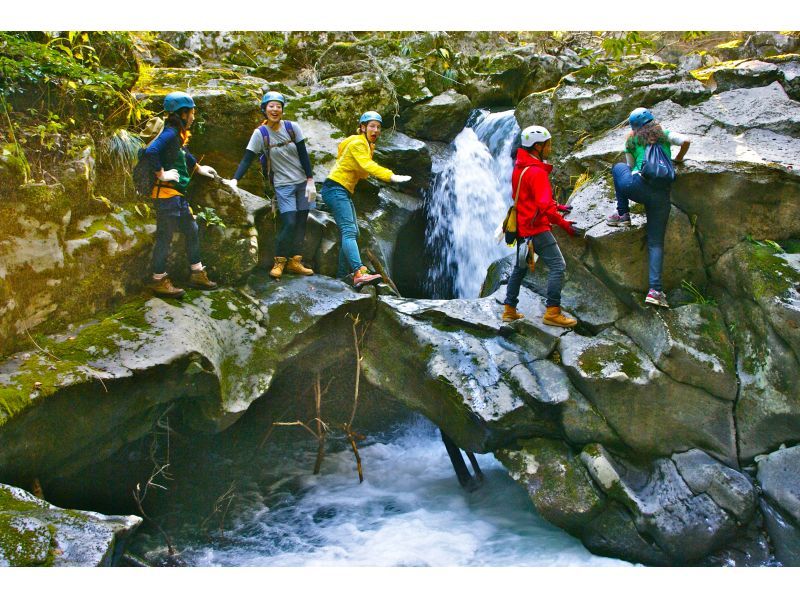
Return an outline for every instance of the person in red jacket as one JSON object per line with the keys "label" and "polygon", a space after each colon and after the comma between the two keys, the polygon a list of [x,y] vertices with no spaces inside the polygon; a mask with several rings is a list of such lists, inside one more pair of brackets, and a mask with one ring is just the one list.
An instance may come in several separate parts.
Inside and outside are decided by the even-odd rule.
{"label": "person in red jacket", "polygon": [[[556,240],[551,231],[551,226],[555,224],[561,227],[571,236],[575,235],[571,221],[565,219],[559,214],[557,205],[553,197],[549,176],[553,166],[545,162],[551,152],[551,134],[543,127],[534,125],[523,130],[512,176],[512,196],[517,198],[517,222],[519,243],[532,239],[535,253],[547,264],[549,270],[546,297],[546,309],[543,322],[548,325],[572,328],[578,321],[561,313],[560,301],[566,264]],[[509,322],[525,317],[516,310],[521,283],[529,268],[527,264],[518,261],[508,281],[502,321]],[[525,262],[533,261],[533,255],[529,255]]]}

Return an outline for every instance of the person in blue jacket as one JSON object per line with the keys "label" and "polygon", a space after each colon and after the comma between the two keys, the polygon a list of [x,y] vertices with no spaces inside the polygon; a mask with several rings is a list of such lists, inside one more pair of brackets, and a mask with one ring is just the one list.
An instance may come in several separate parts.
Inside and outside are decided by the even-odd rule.
{"label": "person in blue jacket", "polygon": [[302,130],[297,122],[282,119],[286,100],[282,93],[271,91],[264,94],[260,105],[265,121],[253,131],[242,159],[233,178],[226,182],[235,189],[256,156],[263,156],[270,181],[274,189],[282,225],[275,244],[274,264],[269,273],[272,278],[279,280],[284,272],[305,275],[313,275],[313,270],[302,265],[303,247],[309,210],[316,207],[315,200],[317,194],[314,182],[311,164]]}
{"label": "person in blue jacket", "polygon": [[185,195],[190,179],[194,172],[212,179],[217,173],[213,168],[200,164],[185,147],[190,137],[189,129],[194,121],[196,108],[192,96],[178,91],[167,94],[164,100],[164,109],[168,114],[163,130],[145,150],[144,157],[149,161],[157,179],[152,192],[156,215],[156,238],[152,259],[152,290],[156,295],[180,298],[186,291],[173,285],[166,272],[167,260],[174,232],[181,232],[184,237],[187,256],[190,263],[190,287],[207,290],[217,288],[217,284],[209,279],[200,258],[198,228]]}

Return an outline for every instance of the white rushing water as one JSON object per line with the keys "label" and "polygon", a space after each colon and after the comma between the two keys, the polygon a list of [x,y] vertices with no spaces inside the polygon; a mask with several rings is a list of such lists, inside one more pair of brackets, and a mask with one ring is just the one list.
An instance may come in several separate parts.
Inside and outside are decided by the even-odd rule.
{"label": "white rushing water", "polygon": [[453,141],[455,150],[450,160],[436,179],[429,198],[426,242],[429,252],[434,256],[426,285],[428,292],[435,298],[477,298],[488,266],[494,261],[512,252],[504,243],[497,244],[494,233],[511,202],[511,189],[510,180],[514,164],[509,150],[519,130],[512,110],[496,113],[482,111],[472,126],[464,129]]}
{"label": "white rushing water", "polygon": [[366,481],[358,484],[352,452],[344,451],[326,456],[321,476],[310,475],[307,465],[290,458],[272,465],[272,481],[254,480],[240,491],[223,542],[182,543],[183,558],[193,566],[524,566],[618,566],[630,563],[591,555],[576,538],[542,520],[536,513],[525,490],[510,478],[502,467],[491,455],[478,455],[486,480],[481,488],[472,494],[461,491],[436,428],[421,418],[390,439],[364,447],[361,453]]}

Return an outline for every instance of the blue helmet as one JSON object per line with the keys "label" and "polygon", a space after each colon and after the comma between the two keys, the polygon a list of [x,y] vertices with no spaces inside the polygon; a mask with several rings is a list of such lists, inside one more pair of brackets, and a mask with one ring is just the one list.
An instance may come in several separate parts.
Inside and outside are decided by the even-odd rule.
{"label": "blue helmet", "polygon": [[261,101],[261,109],[264,110],[267,104],[272,101],[277,101],[281,103],[282,107],[286,106],[286,101],[284,96],[280,92],[270,91],[264,94]]}
{"label": "blue helmet", "polygon": [[629,118],[629,123],[632,129],[635,130],[654,120],[653,114],[647,108],[637,108],[631,112]]}
{"label": "blue helmet", "polygon": [[367,111],[361,115],[359,120],[359,124],[364,124],[374,120],[382,124],[382,117],[378,112],[374,111]]}
{"label": "blue helmet", "polygon": [[166,112],[172,113],[184,108],[195,108],[195,104],[191,96],[184,92],[178,91],[170,93],[165,96],[163,105]]}

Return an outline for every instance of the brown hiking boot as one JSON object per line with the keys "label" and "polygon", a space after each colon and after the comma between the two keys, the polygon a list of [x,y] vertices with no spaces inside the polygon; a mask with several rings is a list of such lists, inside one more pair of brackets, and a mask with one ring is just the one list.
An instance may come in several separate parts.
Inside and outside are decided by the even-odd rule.
{"label": "brown hiking boot", "polygon": [[548,325],[568,328],[572,328],[577,324],[577,320],[566,316],[561,311],[560,306],[552,306],[546,308],[546,312],[543,318],[543,322]]}
{"label": "brown hiking boot", "polygon": [[183,296],[185,292],[183,289],[174,286],[167,275],[159,280],[153,280],[150,287],[154,294],[164,297],[179,298]]}
{"label": "brown hiking boot", "polygon": [[524,318],[524,315],[518,312],[515,307],[512,307],[506,304],[502,316],[502,321],[507,322],[512,322],[516,320]]}
{"label": "brown hiking boot", "polygon": [[273,266],[269,273],[272,278],[279,280],[281,277],[287,262],[287,258],[283,257],[275,257]]}
{"label": "brown hiking boot", "polygon": [[219,285],[215,282],[211,281],[208,277],[205,269],[197,271],[192,271],[191,273],[189,285],[193,288],[204,290],[209,290],[216,289]]}
{"label": "brown hiking boot", "polygon": [[296,255],[288,259],[285,268],[285,272],[289,273],[305,275],[313,275],[314,273],[312,269],[305,267],[302,263],[302,255]]}

